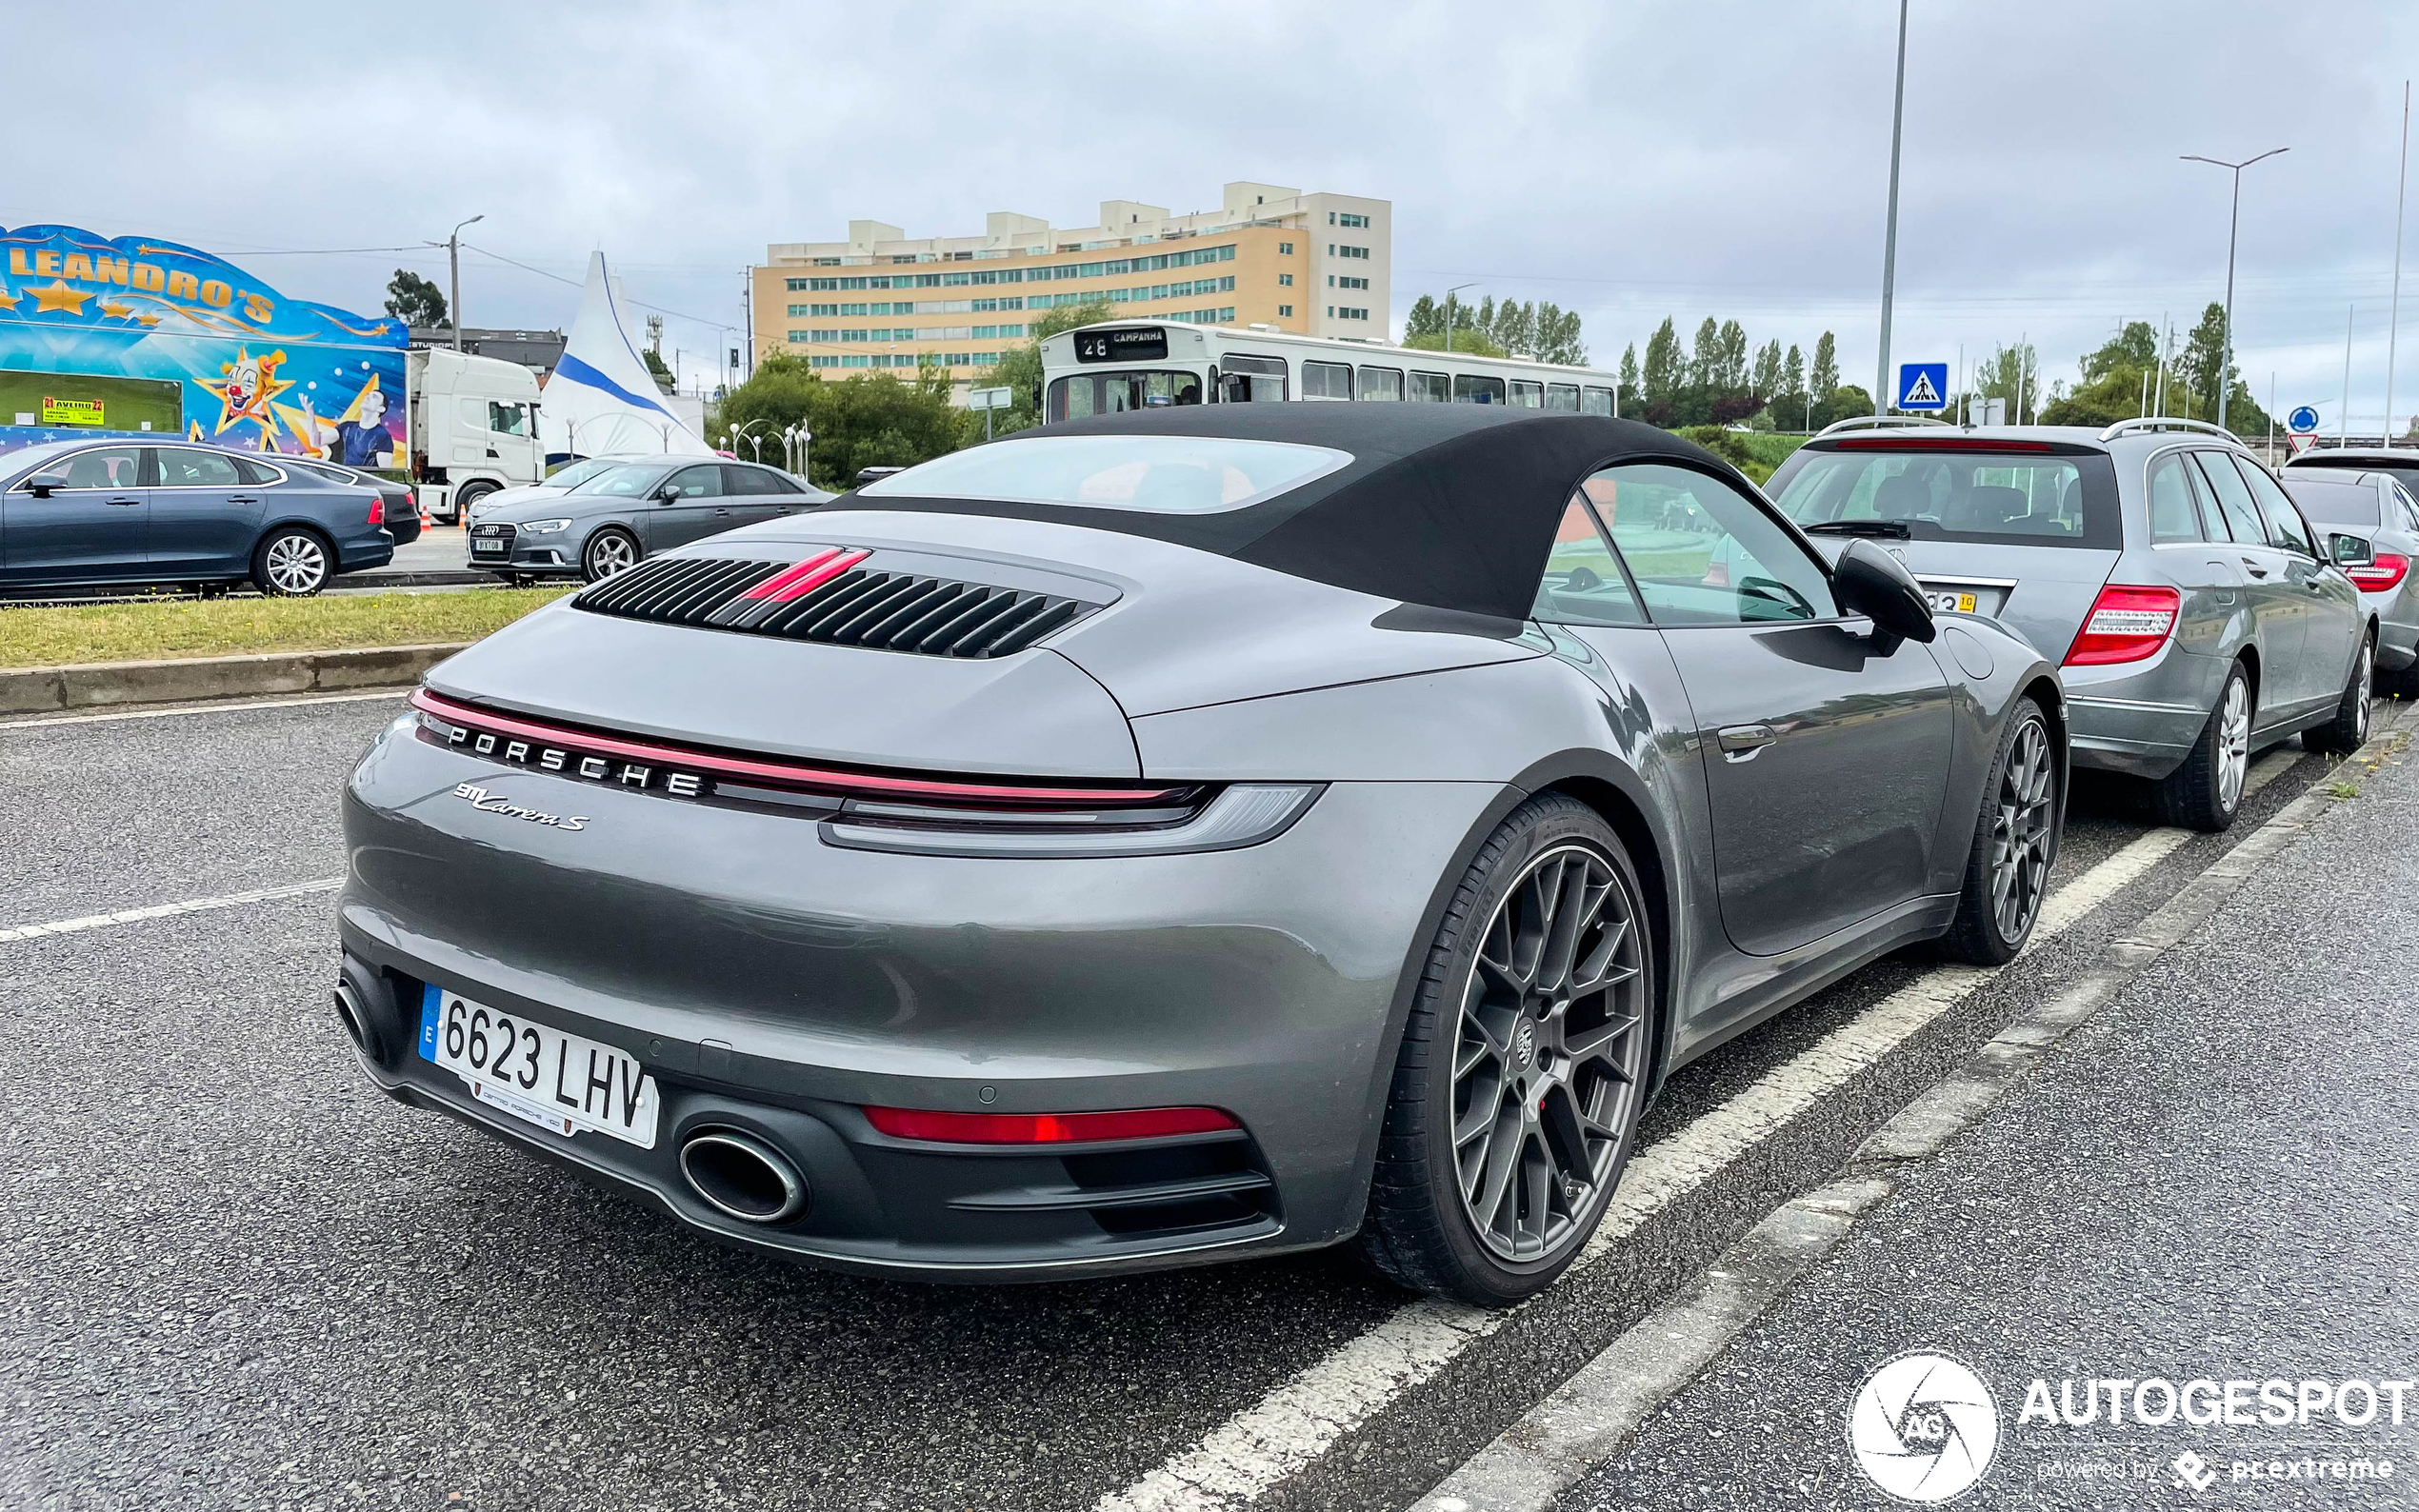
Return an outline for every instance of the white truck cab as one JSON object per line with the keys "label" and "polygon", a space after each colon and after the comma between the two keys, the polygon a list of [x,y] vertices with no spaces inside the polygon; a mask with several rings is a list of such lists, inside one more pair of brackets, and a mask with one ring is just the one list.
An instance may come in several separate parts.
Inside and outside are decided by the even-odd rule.
{"label": "white truck cab", "polygon": [[426,511],[441,521],[457,521],[475,501],[500,488],[539,482],[544,475],[544,458],[537,431],[539,390],[535,376],[520,364],[437,348],[411,349],[407,355],[410,400],[408,424],[410,471]]}

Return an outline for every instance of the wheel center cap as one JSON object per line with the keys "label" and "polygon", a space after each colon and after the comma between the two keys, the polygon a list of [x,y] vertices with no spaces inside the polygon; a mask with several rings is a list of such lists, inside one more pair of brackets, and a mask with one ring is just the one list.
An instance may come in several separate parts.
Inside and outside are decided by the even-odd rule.
{"label": "wheel center cap", "polygon": [[1537,1030],[1535,1021],[1523,1017],[1513,1034],[1511,1047],[1512,1056],[1516,1064],[1525,1068],[1534,1063],[1536,1049]]}

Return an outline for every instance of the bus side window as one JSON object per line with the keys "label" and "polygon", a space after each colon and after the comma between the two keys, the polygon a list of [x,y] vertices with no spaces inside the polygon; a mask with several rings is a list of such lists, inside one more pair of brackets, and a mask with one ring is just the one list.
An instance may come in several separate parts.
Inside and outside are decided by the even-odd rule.
{"label": "bus side window", "polygon": [[1287,367],[1283,359],[1231,353],[1227,356],[1219,398],[1227,403],[1279,402],[1289,399]]}
{"label": "bus side window", "polygon": [[1456,374],[1453,379],[1453,401],[1459,403],[1489,404],[1500,405],[1505,403],[1506,381],[1499,377],[1465,374]]}
{"label": "bus side window", "polygon": [[1580,406],[1578,386],[1569,384],[1553,384],[1548,386],[1546,395],[1546,408],[1570,412],[1578,412]]}
{"label": "bus side window", "polygon": [[1615,411],[1613,391],[1609,388],[1589,386],[1584,388],[1581,403],[1581,410],[1585,413],[1611,417]]}
{"label": "bus side window", "polygon": [[1358,369],[1357,398],[1363,401],[1400,401],[1404,399],[1404,372],[1400,369],[1364,366]]}
{"label": "bus side window", "polygon": [[1545,408],[1545,386],[1536,380],[1510,380],[1510,394],[1509,402],[1515,407],[1540,408]]}
{"label": "bus side window", "polygon": [[1410,386],[1409,399],[1415,402],[1449,402],[1450,398],[1449,380],[1445,373],[1414,370],[1409,375]]}
{"label": "bus side window", "polygon": [[1301,364],[1303,393],[1304,400],[1349,400],[1352,396],[1352,368],[1347,364],[1306,360]]}

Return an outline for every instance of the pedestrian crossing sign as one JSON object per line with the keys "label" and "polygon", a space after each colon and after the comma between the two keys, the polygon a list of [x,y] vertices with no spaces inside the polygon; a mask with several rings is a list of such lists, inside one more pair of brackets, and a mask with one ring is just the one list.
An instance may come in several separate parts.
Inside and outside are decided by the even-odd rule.
{"label": "pedestrian crossing sign", "polygon": [[1900,367],[1897,399],[1894,408],[1902,411],[1937,412],[1949,408],[1946,393],[1948,375],[1946,363],[1909,363]]}

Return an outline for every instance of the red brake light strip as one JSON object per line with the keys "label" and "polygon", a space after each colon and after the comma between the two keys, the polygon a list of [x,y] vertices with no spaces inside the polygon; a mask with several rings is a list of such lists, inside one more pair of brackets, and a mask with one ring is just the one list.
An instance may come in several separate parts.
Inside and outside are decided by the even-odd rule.
{"label": "red brake light strip", "polygon": [[604,735],[492,712],[439,695],[422,687],[411,694],[410,705],[440,719],[481,729],[585,752],[678,766],[717,776],[829,791],[969,803],[1021,803],[1065,806],[1121,806],[1157,804],[1184,789],[1170,787],[1136,788],[1038,786],[957,782],[846,771],[789,761],[742,758]]}
{"label": "red brake light strip", "polygon": [[2054,449],[2050,443],[2014,439],[1912,436],[1891,436],[1888,437],[1846,438],[1829,444],[1833,449],[1914,450],[1989,452],[2049,452]]}
{"label": "red brake light strip", "polygon": [[944,1143],[1001,1144],[1083,1143],[1239,1130],[1240,1123],[1222,1109],[1196,1106],[1055,1114],[950,1112],[868,1106],[863,1111],[876,1131],[893,1138]]}

